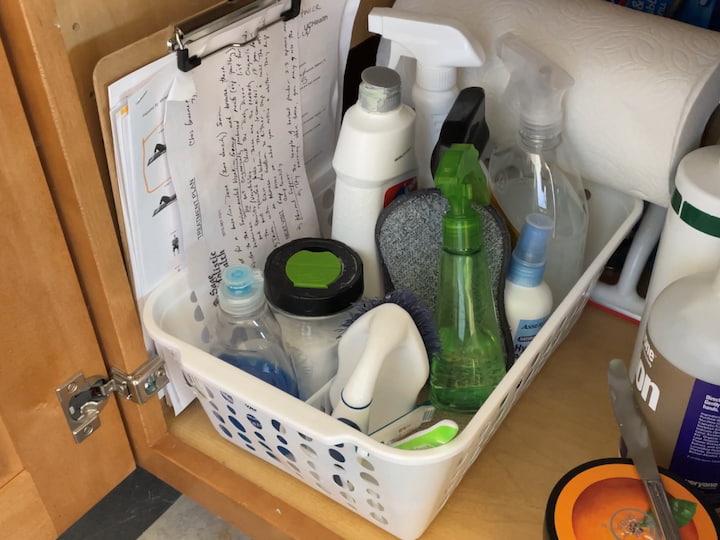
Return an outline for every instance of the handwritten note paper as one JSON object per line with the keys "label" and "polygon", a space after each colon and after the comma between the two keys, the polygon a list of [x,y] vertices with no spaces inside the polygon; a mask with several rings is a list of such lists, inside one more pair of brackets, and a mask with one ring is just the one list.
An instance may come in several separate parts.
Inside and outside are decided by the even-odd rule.
{"label": "handwritten note paper", "polygon": [[240,47],[229,47],[203,60],[202,64],[191,72],[196,92],[194,96],[184,101],[169,100],[166,106],[166,133],[168,160],[180,208],[190,281],[197,286],[201,306],[208,309],[214,298],[222,269],[229,264],[246,264],[260,268],[272,249],[294,238],[319,235],[317,217],[305,169],[301,121],[298,22],[294,20],[275,24],[261,31],[255,40]]}
{"label": "handwritten note paper", "polygon": [[[178,73],[174,54],[168,55],[119,79],[108,88],[120,198],[116,201],[123,214],[133,280],[139,303],[169,273],[188,268],[191,289],[212,291],[224,267],[232,261],[257,261],[265,256],[266,247],[287,236],[311,234],[315,231],[302,165],[307,173],[310,189],[323,224],[322,233],[328,235],[332,197],[325,197],[335,183],[331,162],[340,121],[340,97],[350,38],[359,0],[303,0],[291,37],[279,34],[283,24],[276,24],[260,34],[264,38],[244,55],[227,58],[227,52],[208,57],[192,76]],[[195,397],[184,381],[180,365],[166,358],[172,384],[164,389],[177,414]],[[207,51],[238,40],[244,24],[223,29],[197,43]],[[174,103],[168,93],[188,82],[191,90]],[[197,292],[197,300],[208,308],[214,296]],[[227,76],[221,82],[223,67]]]}

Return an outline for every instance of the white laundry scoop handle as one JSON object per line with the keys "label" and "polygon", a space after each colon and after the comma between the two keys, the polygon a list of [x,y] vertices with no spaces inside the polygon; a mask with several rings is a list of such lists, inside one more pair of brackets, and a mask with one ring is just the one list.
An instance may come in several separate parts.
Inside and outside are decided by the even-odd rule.
{"label": "white laundry scoop handle", "polygon": [[379,428],[409,411],[415,406],[418,394],[429,377],[429,362],[423,340],[411,315],[397,304],[387,303],[371,309],[350,325],[341,338],[338,347],[338,372],[331,386],[330,395],[334,406],[332,416],[345,422],[365,433]]}

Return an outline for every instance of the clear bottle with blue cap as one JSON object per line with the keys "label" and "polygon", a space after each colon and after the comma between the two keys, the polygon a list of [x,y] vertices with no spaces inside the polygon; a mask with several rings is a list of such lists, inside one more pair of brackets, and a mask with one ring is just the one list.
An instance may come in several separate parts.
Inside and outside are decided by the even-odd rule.
{"label": "clear bottle with blue cap", "polygon": [[280,326],[269,307],[264,294],[264,283],[262,272],[243,265],[234,265],[226,268],[223,272],[218,294],[217,320],[211,340],[209,352],[224,361],[296,397],[298,393],[297,382],[291,358],[285,349]]}
{"label": "clear bottle with blue cap", "polygon": [[538,333],[551,314],[553,305],[553,296],[550,288],[543,278],[545,271],[547,244],[553,229],[553,220],[545,214],[532,213],[527,216],[511,258],[504,292],[505,310],[513,341],[515,360],[519,357]]}

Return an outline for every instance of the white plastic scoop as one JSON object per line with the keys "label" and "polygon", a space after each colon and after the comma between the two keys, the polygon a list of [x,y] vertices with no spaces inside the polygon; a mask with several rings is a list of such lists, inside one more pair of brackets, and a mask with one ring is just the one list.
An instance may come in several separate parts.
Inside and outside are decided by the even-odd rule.
{"label": "white plastic scoop", "polygon": [[330,387],[329,395],[333,408],[332,416],[341,420],[366,433],[376,430],[413,409],[418,395],[429,375],[429,361],[423,340],[411,315],[397,304],[387,303],[373,308],[353,322],[341,337],[338,348],[338,371]]}

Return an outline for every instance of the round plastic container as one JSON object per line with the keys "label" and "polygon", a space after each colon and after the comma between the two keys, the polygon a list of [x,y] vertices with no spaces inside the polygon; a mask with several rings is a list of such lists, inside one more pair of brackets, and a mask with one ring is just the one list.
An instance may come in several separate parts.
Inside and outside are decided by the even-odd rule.
{"label": "round plastic container", "polygon": [[277,248],[267,257],[265,268],[265,295],[280,324],[286,345],[292,357],[298,384],[299,398],[305,400],[310,397],[334,376],[337,370],[337,354],[338,338],[342,327],[354,302],[361,298],[363,291],[363,264],[358,254],[343,243],[335,240],[318,238],[303,238],[292,241]]}

